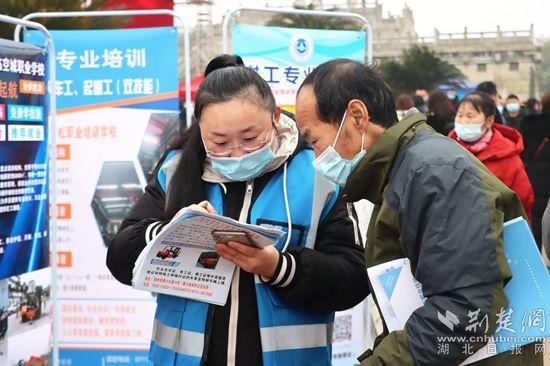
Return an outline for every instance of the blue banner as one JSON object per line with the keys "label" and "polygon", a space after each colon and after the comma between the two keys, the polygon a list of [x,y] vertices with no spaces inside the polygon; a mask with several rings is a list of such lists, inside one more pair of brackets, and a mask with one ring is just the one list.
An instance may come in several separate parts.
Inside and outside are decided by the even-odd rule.
{"label": "blue banner", "polygon": [[48,213],[48,130],[45,80],[47,76],[47,55],[45,49],[35,46],[0,40],[0,279],[29,272],[49,266]]}
{"label": "blue banner", "polygon": [[302,82],[312,69],[322,63],[337,58],[347,58],[365,62],[366,33],[361,31],[327,30],[321,30],[258,26],[235,24],[232,31],[232,43],[233,53],[241,56],[247,66],[255,69],[270,85],[279,104],[290,106],[294,104],[295,93]]}
{"label": "blue banner", "polygon": [[[154,296],[121,284],[114,279],[105,264],[107,247],[135,203],[143,193],[148,177],[170,140],[179,134],[180,122],[178,110],[178,36],[175,27],[113,30],[80,30],[50,31],[55,45],[56,73],[55,92],[57,96],[57,191],[58,293],[59,315],[55,320],[59,325],[60,365],[137,365],[148,364],[147,356],[152,330],[155,306]],[[28,126],[39,111],[16,107],[18,124]],[[27,42],[41,43],[43,36],[36,32],[29,32],[25,34]]]}
{"label": "blue banner", "polygon": [[520,218],[504,223],[503,237],[504,241],[504,250],[513,276],[505,286],[504,291],[509,300],[508,309],[497,309],[497,328],[493,336],[494,344],[493,355],[511,350],[533,342],[539,342],[550,336],[550,328],[547,324],[547,317],[550,312],[550,275],[544,263],[528,223],[525,219]]}
{"label": "blue banner", "polygon": [[[173,62],[166,64],[158,61],[177,50],[177,31],[175,27],[111,30],[52,30],[51,34],[55,44],[57,69],[55,90],[58,98],[58,109],[62,111],[68,109],[75,111],[96,107],[115,106],[127,106],[171,110],[178,110],[178,76],[177,63]],[[44,44],[44,35],[37,31],[29,31],[24,33],[26,42],[37,44]],[[159,36],[163,41],[159,42]]]}

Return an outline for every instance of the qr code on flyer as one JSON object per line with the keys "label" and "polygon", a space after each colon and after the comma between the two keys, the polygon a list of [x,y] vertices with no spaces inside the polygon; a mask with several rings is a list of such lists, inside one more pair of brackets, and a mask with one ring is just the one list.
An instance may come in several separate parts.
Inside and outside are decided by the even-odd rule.
{"label": "qr code on flyer", "polygon": [[343,315],[335,318],[334,326],[333,339],[333,343],[344,342],[352,340],[352,315]]}

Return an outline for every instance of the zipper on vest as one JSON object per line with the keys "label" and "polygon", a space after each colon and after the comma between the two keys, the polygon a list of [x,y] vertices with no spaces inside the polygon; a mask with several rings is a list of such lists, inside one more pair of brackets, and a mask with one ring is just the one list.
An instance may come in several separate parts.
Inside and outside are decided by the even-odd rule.
{"label": "zipper on vest", "polygon": [[[235,269],[231,285],[231,305],[229,321],[228,334],[227,362],[227,366],[236,366],[236,354],[237,332],[238,321],[239,303],[239,290],[240,268],[235,268]],[[250,208],[252,199],[253,187],[253,180],[251,180],[246,182],[246,188],[242,207],[240,212],[239,221],[246,224],[248,220],[248,215]]]}
{"label": "zipper on vest", "polygon": [[346,206],[348,215],[353,224],[354,234],[355,244],[361,247],[360,234],[357,221],[354,216],[353,213],[353,204],[354,203],[346,202]]}

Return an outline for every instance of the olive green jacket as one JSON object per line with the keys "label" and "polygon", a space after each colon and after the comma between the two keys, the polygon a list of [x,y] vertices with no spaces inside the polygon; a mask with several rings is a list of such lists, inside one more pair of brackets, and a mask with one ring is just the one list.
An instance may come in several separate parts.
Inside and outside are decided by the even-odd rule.
{"label": "olive green jacket", "polygon": [[[365,198],[376,205],[368,229],[366,248],[366,266],[370,267],[392,260],[407,257],[410,261],[413,275],[422,285],[426,300],[423,306],[414,311],[402,331],[386,332],[376,340],[374,351],[368,351],[360,358],[361,366],[458,365],[485,344],[474,338],[493,334],[497,326],[497,313],[506,308],[509,302],[502,288],[512,275],[503,251],[503,222],[526,215],[517,196],[486,169],[482,163],[452,140],[436,133],[425,123],[425,116],[419,113],[403,120],[383,133],[349,177],[342,198],[351,203]],[[542,352],[535,357],[534,344],[515,351],[522,355],[512,355],[508,352],[477,362],[475,366],[496,365],[542,365]],[[468,337],[461,340],[450,340],[443,337]],[[459,320],[458,325],[448,322],[455,316]],[[468,327],[479,322],[480,326]]]}

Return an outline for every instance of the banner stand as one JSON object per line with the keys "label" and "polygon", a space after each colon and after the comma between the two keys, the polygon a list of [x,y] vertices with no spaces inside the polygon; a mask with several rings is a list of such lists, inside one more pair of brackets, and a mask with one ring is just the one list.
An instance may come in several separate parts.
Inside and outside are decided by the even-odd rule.
{"label": "banner stand", "polygon": [[[29,20],[37,18],[60,18],[83,17],[109,17],[114,16],[118,17],[129,16],[141,16],[168,15],[178,20],[183,27],[184,39],[184,67],[186,92],[185,97],[186,119],[186,126],[191,127],[192,106],[191,101],[191,84],[189,46],[189,31],[187,23],[177,14],[173,10],[167,9],[154,9],[152,10],[132,10],[110,11],[87,11],[65,12],[41,12],[31,13],[22,18],[25,20]],[[20,33],[22,24],[16,27],[14,34],[14,39],[19,42]]]}
{"label": "banner stand", "polygon": [[[49,187],[50,193],[49,197],[50,209],[50,223],[49,227],[51,271],[51,298],[54,299],[57,294],[57,268],[58,264],[57,251],[57,167],[56,158],[57,160],[56,138],[56,97],[54,87],[56,79],[55,68],[55,50],[52,38],[46,27],[39,23],[0,14],[0,22],[9,23],[15,25],[18,30],[21,26],[39,30],[44,34],[46,41],[46,45],[49,55],[49,114],[48,125],[49,169]],[[58,330],[55,320],[52,320],[52,356],[54,365],[58,365],[58,347],[57,349]],[[54,318],[58,313],[55,300],[52,303]],[[18,38],[14,40],[20,42]]]}
{"label": "banner stand", "polygon": [[229,13],[223,18],[222,32],[222,44],[224,53],[229,53],[228,40],[228,29],[231,19],[238,13],[244,11],[249,11],[280,14],[293,14],[310,16],[333,17],[348,18],[360,21],[366,31],[366,39],[367,43],[366,60],[367,64],[371,65],[373,61],[372,48],[372,29],[367,19],[359,14],[347,12],[338,12],[326,11],[308,10],[289,8],[278,8],[256,7],[238,7],[228,12]]}
{"label": "banner stand", "polygon": [[[189,44],[189,32],[187,23],[178,15],[170,9],[156,9],[152,10],[105,11],[52,12],[38,12],[29,14],[22,18],[21,22],[12,22],[17,25],[14,34],[14,40],[20,43],[20,36],[22,28],[36,28],[48,32],[42,24],[30,21],[31,19],[42,18],[61,18],[82,17],[127,16],[168,15],[178,20],[183,29],[184,37],[184,63],[186,92],[185,99],[185,106],[187,110],[186,117],[186,125],[188,128],[191,124],[192,107],[191,102]],[[59,304],[56,285],[57,267],[58,262],[57,251],[57,212],[52,217],[52,235],[51,240],[53,240],[52,253],[56,253],[52,257],[52,296],[54,317],[53,318],[53,343],[52,347],[53,361],[54,366],[59,365],[59,313]],[[55,183],[57,178],[56,156],[56,133],[55,124],[52,124],[52,152],[52,179]],[[52,45],[50,53],[50,68],[54,70],[56,63],[55,53],[51,39],[51,35],[47,32],[47,38]],[[52,207],[57,208],[57,192],[53,191],[52,198],[53,196]],[[55,96],[54,90],[55,80],[52,78],[50,84],[52,87],[50,95],[53,99]],[[54,72],[50,73],[54,77]],[[55,116],[54,112],[51,116]]]}

